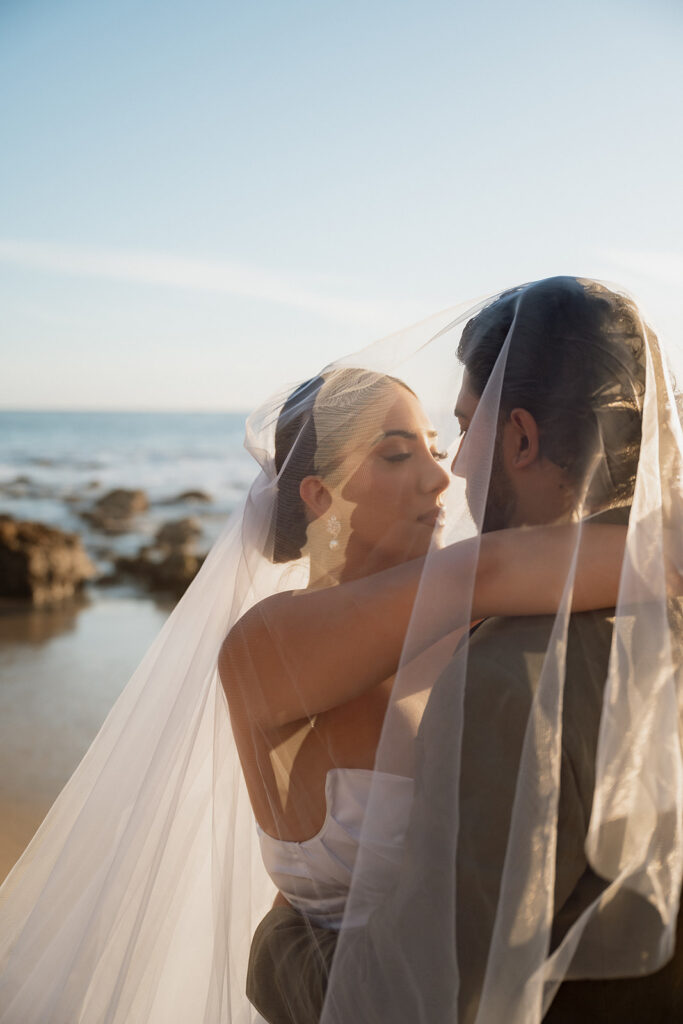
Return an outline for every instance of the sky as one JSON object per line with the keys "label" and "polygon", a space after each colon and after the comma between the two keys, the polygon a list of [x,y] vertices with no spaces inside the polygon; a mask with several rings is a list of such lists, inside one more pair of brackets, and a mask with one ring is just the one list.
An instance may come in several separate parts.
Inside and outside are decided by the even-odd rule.
{"label": "sky", "polygon": [[576,0],[572,4],[500,0],[249,0],[0,0],[0,357],[0,408],[246,410],[288,383],[312,375],[329,361],[450,305],[535,278],[564,273],[601,278],[631,288],[670,347],[674,366],[683,377],[683,64],[683,6],[679,0]]}

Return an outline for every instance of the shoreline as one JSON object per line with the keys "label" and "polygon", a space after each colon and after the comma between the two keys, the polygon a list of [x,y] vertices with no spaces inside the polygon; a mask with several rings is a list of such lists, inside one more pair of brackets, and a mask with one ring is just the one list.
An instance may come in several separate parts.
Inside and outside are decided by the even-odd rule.
{"label": "shoreline", "polygon": [[0,882],[4,879],[25,848],[86,751],[114,703],[174,606],[174,602],[125,587],[105,592],[88,589],[84,595],[53,608],[38,609],[13,602],[0,605]]}

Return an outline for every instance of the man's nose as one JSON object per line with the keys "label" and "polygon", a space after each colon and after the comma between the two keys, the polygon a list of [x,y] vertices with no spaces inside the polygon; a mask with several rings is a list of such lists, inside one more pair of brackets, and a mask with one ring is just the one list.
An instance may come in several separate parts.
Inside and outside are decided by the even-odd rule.
{"label": "man's nose", "polygon": [[456,476],[464,477],[464,460],[462,456],[462,450],[466,435],[464,433],[459,442],[454,457],[451,464],[451,473]]}

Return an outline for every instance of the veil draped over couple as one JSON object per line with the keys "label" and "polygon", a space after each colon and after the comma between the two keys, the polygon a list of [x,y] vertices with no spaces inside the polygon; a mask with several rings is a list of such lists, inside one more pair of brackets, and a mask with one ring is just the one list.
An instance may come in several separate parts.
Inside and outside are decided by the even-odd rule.
{"label": "veil draped over couple", "polygon": [[248,421],[246,444],[261,468],[249,492],[127,686],[83,761],[0,891],[0,1023],[5,1024],[314,1024],[532,1024],[539,1021],[671,1021],[683,1019],[683,936],[676,935],[683,864],[683,762],[681,758],[683,505],[681,420],[665,351],[631,297],[594,281],[552,277],[448,311],[338,362],[262,406]]}

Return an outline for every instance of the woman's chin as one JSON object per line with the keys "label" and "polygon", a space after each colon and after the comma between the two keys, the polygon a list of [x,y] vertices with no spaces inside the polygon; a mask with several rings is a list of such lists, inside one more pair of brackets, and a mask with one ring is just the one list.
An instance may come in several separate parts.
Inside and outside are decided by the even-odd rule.
{"label": "woman's chin", "polygon": [[420,543],[424,550],[420,552],[423,555],[427,554],[430,548],[440,548],[444,545],[445,521],[442,514],[433,524],[425,525],[422,530],[423,536],[420,537]]}
{"label": "woman's chin", "polygon": [[400,562],[404,562],[426,556],[431,549],[443,546],[442,535],[443,537],[443,528],[438,523],[435,527],[422,527],[419,535],[414,538],[412,543],[404,549]]}
{"label": "woman's chin", "polygon": [[433,531],[429,547],[439,549],[445,546],[445,539],[443,526],[437,526]]}

